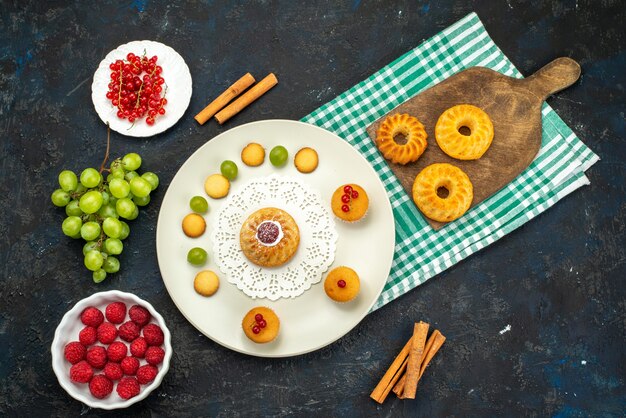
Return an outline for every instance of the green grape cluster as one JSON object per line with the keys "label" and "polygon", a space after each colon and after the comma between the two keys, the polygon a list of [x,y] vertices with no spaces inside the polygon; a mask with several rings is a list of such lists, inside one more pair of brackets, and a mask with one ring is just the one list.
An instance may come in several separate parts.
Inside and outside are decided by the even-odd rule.
{"label": "green grape cluster", "polygon": [[62,232],[73,239],[83,239],[87,241],[83,248],[84,264],[91,271],[94,282],[98,283],[104,280],[108,274],[116,273],[120,268],[120,262],[117,256],[123,252],[123,242],[130,234],[129,225],[121,219],[134,220],[139,216],[139,207],[147,205],[150,201],[150,193],[159,186],[158,176],[150,171],[140,175],[137,171],[141,167],[142,159],[137,153],[130,153],[111,162],[106,179],[97,169],[89,168],[82,171],[79,176],[69,170],[63,170],[58,177],[60,188],[54,191],[51,196],[52,203],[58,207],[64,207],[67,216],[62,223]]}

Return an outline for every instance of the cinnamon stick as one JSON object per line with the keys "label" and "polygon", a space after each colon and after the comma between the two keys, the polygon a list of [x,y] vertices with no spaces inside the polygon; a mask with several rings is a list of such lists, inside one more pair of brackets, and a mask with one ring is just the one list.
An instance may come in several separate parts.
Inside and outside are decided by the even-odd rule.
{"label": "cinnamon stick", "polygon": [[410,338],[401,351],[396,357],[384,375],[370,395],[371,398],[377,402],[382,404],[393,387],[401,375],[408,362],[408,357],[412,342],[412,338]]}
{"label": "cinnamon stick", "polygon": [[254,77],[249,73],[247,73],[239,79],[208,105],[199,113],[194,118],[201,126],[207,121],[221,109],[255,82]]}
{"label": "cinnamon stick", "polygon": [[406,376],[402,397],[405,398],[414,399],[415,397],[417,387],[417,383],[419,379],[421,362],[426,342],[429,326],[429,324],[420,321],[414,325],[414,330],[411,347],[409,354]]}
{"label": "cinnamon stick", "polygon": [[219,124],[222,124],[232,117],[239,113],[243,109],[256,100],[278,83],[276,76],[272,72],[270,74],[237,99],[232,103],[217,113],[215,117]]}
{"label": "cinnamon stick", "polygon": [[[418,384],[422,376],[426,367],[427,367],[429,363],[445,341],[445,336],[442,335],[439,330],[434,330],[427,342],[425,346],[424,351],[420,365],[420,373],[418,379]],[[393,392],[400,398],[403,398],[404,387],[406,380],[406,373],[398,381],[393,388]]]}

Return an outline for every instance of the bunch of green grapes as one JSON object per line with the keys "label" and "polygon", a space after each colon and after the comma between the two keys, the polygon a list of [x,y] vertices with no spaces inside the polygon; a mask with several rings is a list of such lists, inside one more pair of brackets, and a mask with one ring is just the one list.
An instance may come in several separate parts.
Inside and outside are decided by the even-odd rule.
{"label": "bunch of green grapes", "polygon": [[157,188],[159,181],[158,176],[151,172],[146,172],[141,175],[137,172],[142,162],[141,157],[135,153],[130,153],[111,162],[106,179],[97,169],[89,168],[82,171],[79,176],[69,170],[63,170],[58,177],[60,188],[54,191],[51,196],[52,203],[59,207],[65,207],[66,217],[62,224],[62,232],[71,238],[84,239],[86,243],[83,248],[84,264],[91,271],[94,282],[98,283],[104,280],[108,274],[117,272],[121,267],[118,257],[123,251],[123,240],[129,236],[130,230],[129,225],[121,219],[134,220],[139,216],[139,207],[147,205],[150,201],[150,193]]}

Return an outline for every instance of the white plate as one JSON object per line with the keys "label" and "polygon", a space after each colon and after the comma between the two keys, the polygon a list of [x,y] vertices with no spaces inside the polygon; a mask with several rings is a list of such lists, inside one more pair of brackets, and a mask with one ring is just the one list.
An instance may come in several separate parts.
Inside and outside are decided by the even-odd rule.
{"label": "white plate", "polygon": [[[80,301],[64,315],[55,332],[51,347],[52,365],[54,371],[60,384],[70,396],[93,408],[100,408],[108,410],[125,408],[146,398],[153,390],[159,386],[169,369],[169,364],[172,354],[171,335],[161,315],[155,310],[151,304],[133,294],[119,291],[113,290],[94,294]],[[136,304],[146,308],[152,316],[150,323],[154,323],[160,326],[164,334],[164,340],[163,347],[165,354],[163,361],[158,367],[159,371],[154,381],[147,385],[141,385],[140,394],[127,400],[120,397],[115,390],[118,382],[114,382],[113,392],[107,397],[103,399],[98,399],[91,395],[88,384],[76,383],[70,380],[69,373],[71,365],[64,357],[64,348],[70,341],[78,341],[79,332],[86,326],[80,321],[80,315],[85,308],[92,306],[98,308],[104,314],[106,306],[110,303],[119,301],[125,303],[128,309]],[[94,370],[94,374],[101,374],[103,370]],[[146,363],[142,360],[141,365]]]}
{"label": "white plate", "polygon": [[[395,227],[391,206],[384,188],[375,171],[363,157],[346,142],[334,134],[309,124],[286,120],[268,120],[251,123],[232,129],[217,136],[198,149],[182,166],[172,181],[166,193],[160,210],[157,227],[157,253],[160,270],[168,292],[183,315],[200,331],[219,344],[239,352],[264,357],[284,357],[302,354],[322,348],[346,334],[362,320],[376,301],[388,277],[392,261],[395,242]],[[297,177],[319,191],[330,211],[330,199],[336,188],[345,183],[356,183],[364,187],[370,199],[369,213],[361,222],[353,224],[337,221],[338,238],[334,267],[345,265],[354,268],[361,277],[361,291],[357,298],[349,303],[341,304],[332,301],[324,294],[323,280],[295,299],[280,299],[274,302],[264,299],[252,300],[222,276],[218,292],[210,298],[203,297],[194,292],[193,283],[195,275],[200,269],[189,264],[186,260],[187,251],[194,246],[203,247],[209,253],[209,262],[201,269],[210,269],[222,275],[213,258],[210,234],[216,222],[216,216],[225,200],[208,199],[210,209],[206,216],[207,231],[198,239],[187,238],[181,230],[181,220],[190,212],[189,201],[194,195],[206,196],[203,185],[207,176],[218,172],[221,162],[228,159],[235,161],[239,168],[238,178],[231,184],[231,193],[250,179],[275,174]],[[280,333],[276,340],[267,344],[255,344],[246,337],[241,328],[241,321],[249,309],[259,305],[272,307],[281,320]],[[318,168],[312,174],[301,174],[293,166],[293,157],[299,148],[312,147],[318,152],[320,160]],[[266,148],[266,159],[260,167],[248,167],[241,162],[240,155],[242,148],[250,142],[257,142]],[[269,163],[269,152],[275,145],[284,145],[289,152],[289,164],[277,169]]]}
{"label": "white plate", "polygon": [[[146,137],[158,134],[170,128],[181,118],[189,105],[192,91],[192,81],[189,69],[184,60],[174,49],[161,43],[147,40],[130,42],[122,45],[109,53],[101,62],[94,75],[92,86],[92,100],[96,111],[103,122],[109,124],[111,129],[123,135],[135,137]],[[129,52],[142,56],[145,49],[147,57],[158,56],[157,64],[163,68],[162,76],[168,88],[166,96],[168,102],[165,106],[166,113],[157,117],[154,125],[150,126],[145,122],[145,117],[134,122],[134,126],[126,119],[117,118],[117,109],[106,96],[111,72],[109,65],[119,59],[125,60]]]}

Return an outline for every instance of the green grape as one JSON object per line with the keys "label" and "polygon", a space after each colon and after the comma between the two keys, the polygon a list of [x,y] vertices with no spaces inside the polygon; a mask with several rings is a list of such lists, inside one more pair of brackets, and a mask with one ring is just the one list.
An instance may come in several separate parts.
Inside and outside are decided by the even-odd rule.
{"label": "green grape", "polygon": [[80,230],[78,233],[70,237],[73,239],[82,239],[82,234],[81,236]]}
{"label": "green grape", "polygon": [[93,271],[100,269],[104,261],[104,259],[102,255],[99,251],[95,250],[91,250],[85,255],[84,262],[86,268]]}
{"label": "green grape", "polygon": [[101,228],[99,224],[93,221],[88,221],[82,225],[80,231],[82,238],[86,241],[92,241],[98,238],[101,232]]}
{"label": "green grape", "polygon": [[87,188],[92,188],[97,187],[101,180],[101,175],[96,169],[92,168],[84,169],[80,175],[80,182]]}
{"label": "green grape", "polygon": [[110,194],[106,190],[101,192],[103,200],[103,205],[107,205],[109,202],[110,198]]}
{"label": "green grape", "polygon": [[116,203],[118,199],[118,198],[115,197],[111,195],[109,198],[109,205],[115,207]]}
{"label": "green grape", "polygon": [[79,201],[79,206],[81,210],[87,214],[91,214],[95,213],[102,207],[103,203],[103,197],[101,192],[95,190],[91,190],[82,195]]}
{"label": "green grape", "polygon": [[76,235],[81,233],[82,221],[78,216],[69,216],[63,221],[62,226],[62,230],[65,235],[72,237],[76,236]]}
{"label": "green grape", "polygon": [[97,214],[104,218],[113,218],[117,219],[119,216],[115,208],[115,204],[110,203],[106,205],[104,205],[98,210]]}
{"label": "green grape", "polygon": [[282,166],[287,162],[288,156],[288,150],[284,147],[279,145],[273,148],[270,152],[270,161],[274,166],[278,167]]}
{"label": "green grape", "polygon": [[120,263],[119,261],[116,257],[110,256],[104,261],[102,268],[103,268],[105,272],[110,273],[116,273],[120,268]]}
{"label": "green grape", "polygon": [[120,199],[126,197],[130,191],[130,185],[124,179],[114,178],[109,184],[109,190],[112,195],[116,198]]}
{"label": "green grape", "polygon": [[230,160],[226,160],[221,163],[220,170],[222,175],[228,179],[232,181],[233,180],[237,177],[238,172],[238,168],[236,164],[232,161]]}
{"label": "green grape", "polygon": [[123,250],[123,245],[122,241],[116,238],[109,238],[104,241],[104,248],[108,254],[116,255],[120,254]]}
{"label": "green grape", "polygon": [[159,183],[159,179],[157,175],[155,173],[151,172],[145,172],[140,176],[150,183],[152,191],[153,190],[154,190],[158,187]]}
{"label": "green grape", "polygon": [[199,213],[205,213],[208,209],[208,203],[206,199],[204,197],[200,196],[195,196],[191,198],[189,205],[192,211]]}
{"label": "green grape", "polygon": [[87,189],[82,183],[79,183],[75,191],[73,191],[77,194],[81,194],[88,190]]}
{"label": "green grape", "polygon": [[67,216],[81,216],[83,213],[79,206],[79,201],[77,200],[73,200],[68,203],[68,204],[65,208],[65,209]]}
{"label": "green grape", "polygon": [[78,184],[78,179],[75,173],[69,170],[64,170],[58,175],[58,180],[62,190],[68,192],[73,191],[77,188]]}
{"label": "green grape", "polygon": [[116,210],[119,215],[120,216],[127,219],[132,216],[136,207],[135,203],[131,199],[127,198],[121,198],[116,203]]}
{"label": "green grape", "polygon": [[189,251],[187,257],[188,262],[194,265],[200,266],[206,263],[207,259],[207,253],[204,249],[197,247],[195,247],[190,250]]}
{"label": "green grape", "polygon": [[57,189],[52,193],[51,198],[52,202],[55,206],[60,207],[64,207],[69,203],[71,199],[69,193],[66,192],[61,189]]}
{"label": "green grape", "polygon": [[126,181],[130,182],[133,178],[139,177],[139,174],[135,171],[130,171],[126,173],[125,176]]}
{"label": "green grape", "polygon": [[111,170],[111,174],[109,174],[113,177],[111,178],[124,179],[125,176],[125,172],[123,168],[119,167],[117,168],[112,168]]}
{"label": "green grape", "polygon": [[149,203],[151,199],[149,195],[145,197],[139,197],[137,196],[133,197],[133,203],[134,201],[137,206],[145,206]]}
{"label": "green grape", "polygon": [[127,171],[134,171],[138,169],[141,165],[142,161],[141,157],[136,153],[130,153],[125,155],[122,159],[122,163],[124,167]]}
{"label": "green grape", "polygon": [[99,269],[95,271],[94,270],[92,276],[93,280],[95,283],[99,283],[106,279],[107,274],[105,270],[103,269]]}
{"label": "green grape", "polygon": [[139,211],[137,206],[135,206],[135,208],[133,212],[130,216],[125,219],[129,220],[133,220],[136,219],[139,215]]}
{"label": "green grape", "polygon": [[126,239],[129,235],[130,234],[130,230],[129,226],[126,222],[122,221],[120,221],[122,225],[122,229],[119,239],[122,240]]}
{"label": "green grape", "polygon": [[90,242],[86,242],[82,249],[83,253],[83,255],[85,255],[90,251],[94,250],[99,251],[99,246],[97,242],[95,241],[88,241]]}
{"label": "green grape", "polygon": [[107,236],[111,238],[119,238],[122,231],[122,226],[121,222],[117,219],[113,217],[108,217],[104,219],[102,225],[102,229]]}
{"label": "green grape", "polygon": [[134,177],[130,182],[130,187],[131,193],[135,196],[142,198],[148,196],[152,190],[151,185],[148,181],[141,177]]}

